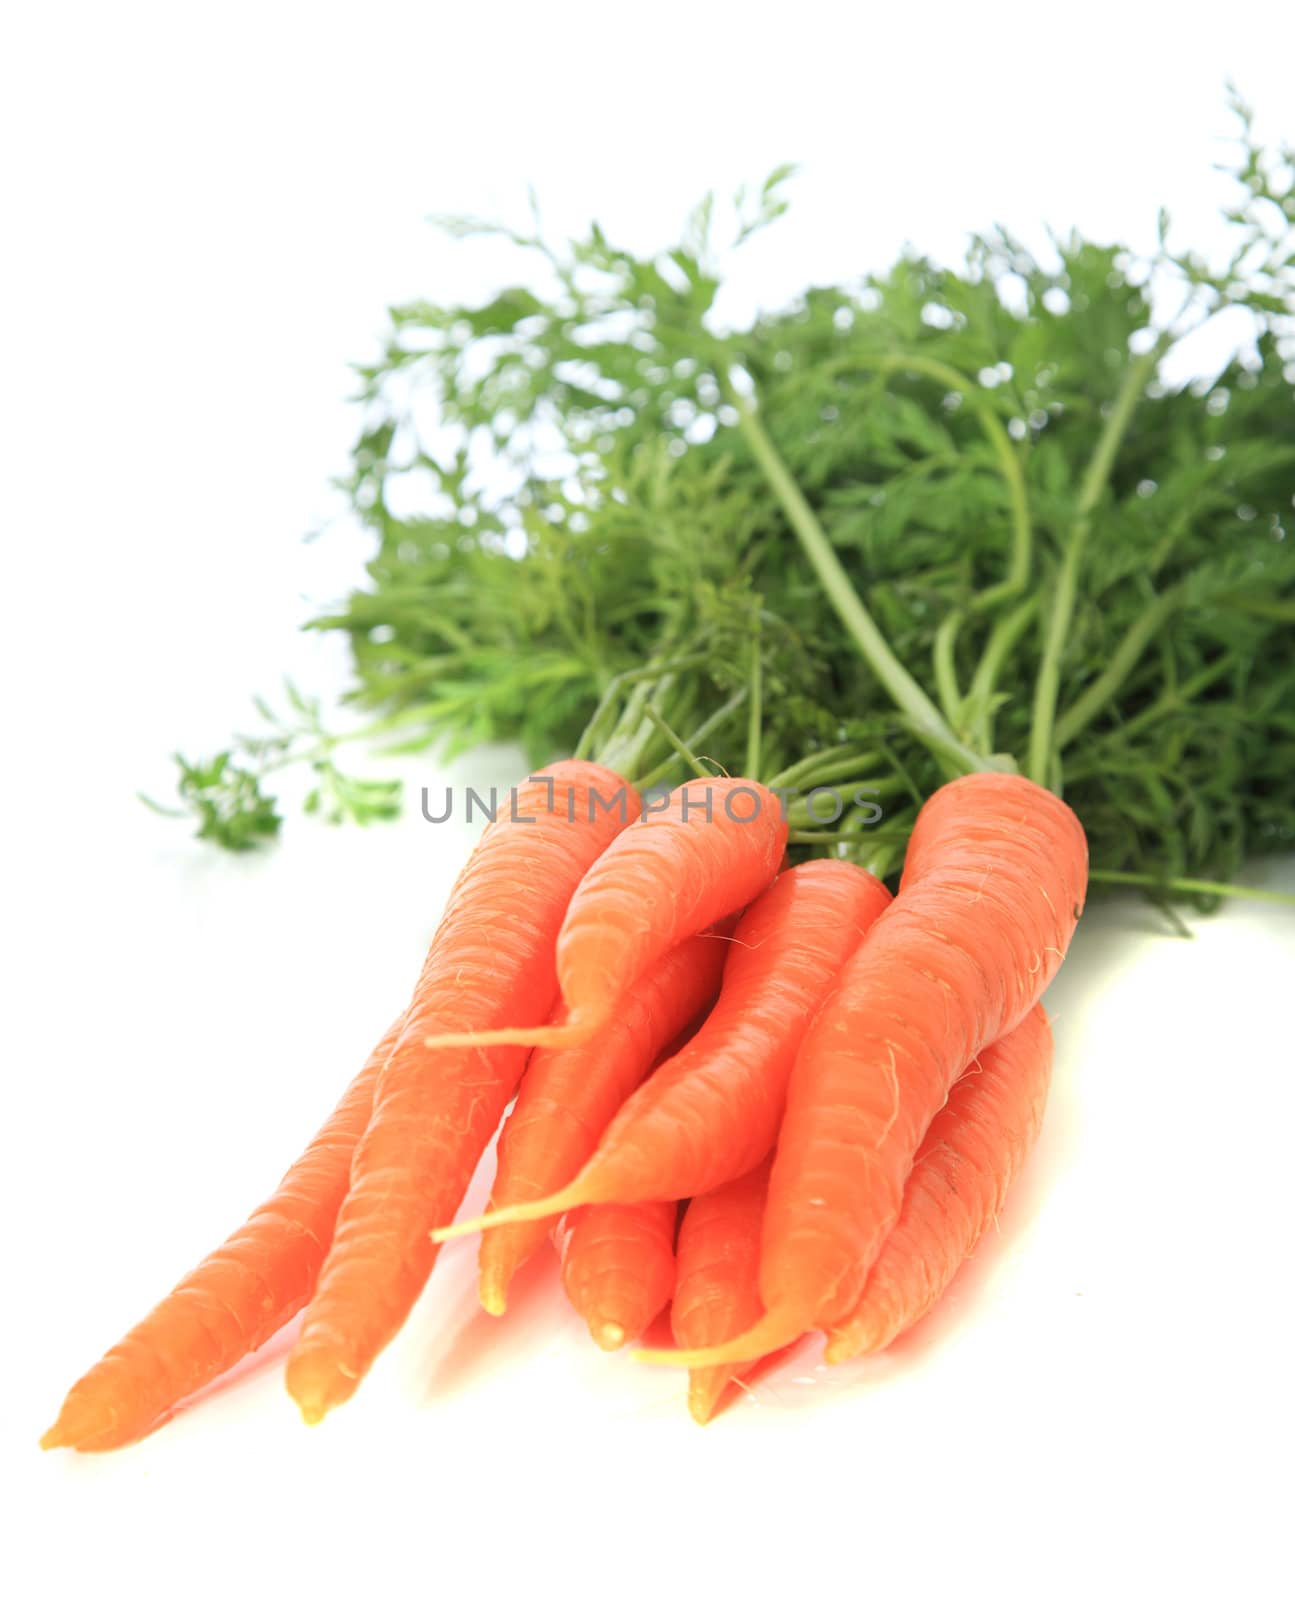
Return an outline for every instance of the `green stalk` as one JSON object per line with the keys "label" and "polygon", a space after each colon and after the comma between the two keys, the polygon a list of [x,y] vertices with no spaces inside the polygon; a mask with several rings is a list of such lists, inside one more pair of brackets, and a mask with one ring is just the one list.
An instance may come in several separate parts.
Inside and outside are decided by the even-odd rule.
{"label": "green stalk", "polygon": [[[857,772],[863,774],[876,762],[873,752],[860,751],[844,746],[816,751],[766,780],[769,787],[798,787],[808,778],[812,777],[820,781],[830,781],[836,777],[847,777]],[[831,777],[824,777],[824,771],[831,773]]]}
{"label": "green stalk", "polygon": [[691,750],[679,737],[652,703],[647,703],[644,707],[646,717],[667,739],[674,748],[678,757],[682,758],[698,778],[709,778],[714,776],[701,763]]}
{"label": "green stalk", "polygon": [[1185,585],[1179,584],[1159,596],[1141,615],[1129,629],[1112,654],[1106,668],[1059,720],[1056,727],[1056,744],[1059,751],[1071,743],[1112,700],[1165,620],[1183,602]]}
{"label": "green stalk", "polygon": [[646,678],[635,685],[610,738],[598,757],[605,765],[631,781],[637,774],[658,729],[657,719],[661,719],[660,704],[666,700],[675,684],[676,675],[672,671],[659,677],[655,683]]}
{"label": "green stalk", "polygon": [[1035,691],[1028,760],[1028,775],[1037,783],[1049,787],[1054,761],[1054,722],[1060,683],[1060,669],[1073,615],[1080,570],[1094,510],[1108,482],[1119,449],[1137,403],[1158,362],[1165,343],[1163,337],[1129,367],[1083,479],[1068,543],[1055,588]]}
{"label": "green stalk", "polygon": [[935,705],[895,655],[856,592],[813,511],[781,459],[754,410],[729,383],[727,396],[737,412],[741,429],[838,616],[884,688],[918,733],[932,747],[944,755],[960,773],[986,769],[984,760],[957,739]]}
{"label": "green stalk", "polygon": [[971,684],[966,701],[976,715],[971,736],[977,747],[987,752],[993,746],[993,697],[999,672],[1021,635],[1035,617],[1039,604],[1038,595],[1031,595],[996,622]]}
{"label": "green stalk", "polygon": [[[710,658],[700,651],[680,656],[658,660],[644,667],[622,672],[608,681],[596,708],[582,732],[573,755],[577,759],[588,759],[591,751],[597,748],[597,738],[616,701],[624,690],[634,685],[647,683],[668,671],[674,672],[684,667],[706,663]],[[626,720],[623,714],[616,726],[619,730]]]}
{"label": "green stalk", "polygon": [[[678,760],[691,761],[697,771],[696,758],[692,757],[691,751],[712,734],[731,715],[740,708],[748,693],[745,687],[740,689],[695,729],[686,743],[677,739],[659,715],[649,708],[648,713],[675,746],[674,752],[640,780],[641,788],[650,788],[664,779]],[[708,772],[699,772],[700,776],[709,776]]]}
{"label": "green stalk", "polygon": [[[773,789],[792,790],[805,790],[828,785],[838,782],[866,778],[876,761],[849,756],[833,764],[810,767],[803,763],[769,779],[768,786]],[[800,767],[806,767],[805,772],[800,771]]]}
{"label": "green stalk", "polygon": [[933,647],[933,665],[938,697],[941,708],[951,727],[957,728],[961,720],[962,700],[957,679],[955,652],[956,641],[962,620],[962,612],[956,611],[949,614],[942,622],[936,634]]}
{"label": "green stalk", "polygon": [[1279,891],[1258,889],[1232,883],[1174,877],[1164,878],[1149,874],[1102,869],[1094,869],[1089,872],[1089,881],[1150,888],[1168,892],[1245,899],[1260,902],[1295,906],[1295,894]]}
{"label": "green stalk", "polygon": [[1201,693],[1233,669],[1237,665],[1233,658],[1224,656],[1206,667],[1182,684],[1167,690],[1143,711],[1112,729],[1106,737],[1125,736],[1139,731],[1163,717],[1185,709]]}
{"label": "green stalk", "polygon": [[762,690],[763,659],[760,647],[761,618],[757,609],[754,620],[754,634],[752,642],[752,661],[749,685],[749,713],[745,772],[748,777],[758,778],[760,769],[763,707]]}

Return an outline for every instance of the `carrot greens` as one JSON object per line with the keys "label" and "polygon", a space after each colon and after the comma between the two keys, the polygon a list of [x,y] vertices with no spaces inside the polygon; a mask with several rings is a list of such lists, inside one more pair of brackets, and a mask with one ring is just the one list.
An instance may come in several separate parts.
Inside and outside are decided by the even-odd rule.
{"label": "carrot greens", "polygon": [[[914,253],[855,283],[810,288],[792,305],[730,328],[716,312],[722,278],[742,276],[740,244],[786,210],[787,168],[725,212],[710,198],[693,213],[676,248],[645,256],[619,248],[596,224],[572,242],[458,217],[443,224],[464,241],[503,235],[518,251],[518,281],[478,306],[419,301],[393,308],[380,354],[358,370],[361,430],[343,488],[350,519],[372,543],[367,582],[311,624],[347,635],[356,664],[352,706],[389,746],[459,751],[485,741],[518,741],[534,763],[579,748],[593,718],[600,757],[632,777],[681,768],[658,724],[704,732],[700,754],[731,772],[745,771],[755,735],[764,776],[845,743],[869,751],[897,785],[880,823],[844,836],[856,859],[897,865],[921,797],[958,771],[1016,769],[1064,793],[1088,832],[1096,881],[1139,881],[1159,892],[1233,877],[1245,858],[1295,844],[1295,208],[1291,150],[1262,151],[1236,99],[1226,258],[1209,262],[1179,243],[1165,215],[1150,255],[1065,233],[1037,252],[1000,227],[975,237],[953,267]],[[209,763],[183,767],[180,797],[207,836],[229,845],[257,843],[279,826],[270,777],[285,760],[323,761],[317,806],[362,820],[394,809],[396,794],[335,776],[334,744],[301,712]],[[1224,312],[1237,333],[1235,354],[1214,375],[1183,382],[1183,342]]]}

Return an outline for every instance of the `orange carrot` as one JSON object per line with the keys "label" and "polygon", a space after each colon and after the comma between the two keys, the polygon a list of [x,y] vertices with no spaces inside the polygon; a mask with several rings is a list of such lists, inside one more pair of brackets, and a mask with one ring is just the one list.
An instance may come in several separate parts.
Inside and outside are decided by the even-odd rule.
{"label": "orange carrot", "polygon": [[763,1234],[760,1285],[765,1314],[747,1333],[709,1350],[644,1353],[643,1358],[690,1366],[755,1359],[814,1326],[831,1326],[848,1314],[862,1293],[865,1279],[899,1213],[904,1184],[922,1138],[963,1067],[987,1045],[1017,1026],[1035,1005],[1063,959],[1085,898],[1087,849],[1082,827],[1068,807],[1052,793],[1014,774],[978,773],[944,785],[921,809],[912,834],[899,894],[847,964],[807,1033],[795,1065],[771,1177]]}
{"label": "orange carrot", "polygon": [[1036,1006],[1013,1032],[986,1049],[952,1088],[946,1105],[931,1123],[905,1186],[900,1214],[870,1273],[861,1300],[847,1318],[830,1330],[826,1354],[829,1364],[882,1349],[929,1311],[1000,1211],[1009,1188],[1037,1136],[1047,1098],[1052,1059],[1052,1034],[1042,1006]]}
{"label": "orange carrot", "polygon": [[67,1446],[83,1450],[108,1450],[128,1443],[148,1432],[177,1405],[259,1347],[305,1305],[313,1289],[345,1194],[352,1155],[371,1113],[374,1086],[403,1026],[403,1017],[390,1028],[327,1121],[269,1199],[222,1246],[212,1253],[70,1390],[57,1420],[40,1441],[44,1448]]}
{"label": "orange carrot", "polygon": [[570,897],[590,866],[619,832],[636,799],[617,775],[584,761],[558,762],[516,790],[508,811],[488,827],[455,887],[423,967],[401,1035],[377,1087],[372,1117],[357,1150],[332,1246],[287,1369],[287,1385],[307,1421],[316,1421],[350,1395],[412,1308],[435,1262],[430,1227],[450,1220],[522,1074],[527,1052],[515,1047],[429,1052],[423,1039],[456,1024],[484,1029],[535,1026],[549,1015],[557,995],[554,946]]}
{"label": "orange carrot", "polygon": [[[712,999],[717,989],[729,942],[723,931],[699,934],[672,949],[632,988],[613,1020],[587,1044],[566,1049],[539,1049],[531,1057],[514,1106],[501,1131],[490,1208],[495,1209],[551,1192],[576,1174],[595,1146],[600,1133],[630,1092],[643,1080],[663,1051]],[[499,1315],[504,1310],[507,1288],[517,1269],[545,1242],[549,1224],[539,1221],[494,1230],[483,1237],[479,1263],[480,1298],[485,1309]]]}
{"label": "orange carrot", "polygon": [[625,830],[591,868],[573,897],[557,943],[558,984],[568,1012],[563,1024],[431,1034],[425,1042],[435,1048],[519,1044],[564,1047],[587,1042],[610,1019],[631,985],[672,947],[746,905],[775,878],[789,832],[778,797],[751,779],[703,778],[690,781],[665,796],[661,808],[645,809],[639,826]]}
{"label": "orange carrot", "polygon": [[442,1230],[440,1237],[551,1215],[581,1204],[679,1198],[708,1191],[755,1167],[774,1145],[794,1058],[813,1014],[848,957],[892,898],[878,879],[842,860],[815,860],[783,873],[747,910],[734,932],[718,1003],[691,1042],[648,1079],[621,1107],[578,1177],[554,1194]]}
{"label": "orange carrot", "polygon": [[595,1341],[605,1350],[614,1350],[639,1338],[669,1302],[675,1284],[674,1247],[678,1208],[675,1202],[652,1202],[638,1205],[600,1205],[585,1207],[566,1214],[556,1231],[564,1289],[572,1305],[585,1320]]}
{"label": "orange carrot", "polygon": [[[689,1202],[679,1229],[676,1282],[671,1311],[671,1327],[676,1344],[685,1349],[719,1344],[745,1330],[760,1316],[762,1309],[758,1289],[759,1247],[770,1165],[768,1159],[756,1169]],[[688,1407],[695,1422],[706,1424],[714,1414],[731,1380],[740,1379],[750,1368],[751,1363],[733,1363],[696,1369],[689,1374]]]}

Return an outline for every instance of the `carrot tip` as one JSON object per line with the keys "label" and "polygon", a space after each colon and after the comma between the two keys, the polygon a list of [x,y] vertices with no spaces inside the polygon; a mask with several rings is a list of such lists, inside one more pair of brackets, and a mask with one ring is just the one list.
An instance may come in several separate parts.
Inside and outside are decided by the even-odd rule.
{"label": "carrot tip", "polygon": [[502,1284],[482,1283],[479,1289],[479,1297],[482,1308],[490,1315],[500,1317],[505,1313],[507,1306],[506,1290]]}
{"label": "carrot tip", "polygon": [[824,1353],[824,1359],[827,1365],[837,1365],[856,1358],[877,1353],[888,1340],[885,1328],[874,1320],[861,1318],[857,1314],[848,1321],[830,1331]]}
{"label": "carrot tip", "polygon": [[626,1341],[627,1332],[624,1326],[614,1321],[606,1321],[595,1327],[591,1327],[591,1333],[602,1350],[613,1351],[622,1347]]}
{"label": "carrot tip", "polygon": [[695,1383],[690,1383],[687,1399],[688,1410],[693,1421],[702,1426],[707,1425],[713,1418],[722,1389],[699,1388]]}
{"label": "carrot tip", "polygon": [[291,1357],[284,1377],[288,1393],[297,1405],[303,1420],[308,1426],[315,1426],[333,1409],[350,1398],[358,1385],[358,1378],[353,1378],[312,1351],[304,1357],[298,1356]]}
{"label": "carrot tip", "polygon": [[42,1434],[39,1441],[39,1447],[43,1450],[49,1450],[64,1447],[72,1443],[65,1430],[60,1419]]}

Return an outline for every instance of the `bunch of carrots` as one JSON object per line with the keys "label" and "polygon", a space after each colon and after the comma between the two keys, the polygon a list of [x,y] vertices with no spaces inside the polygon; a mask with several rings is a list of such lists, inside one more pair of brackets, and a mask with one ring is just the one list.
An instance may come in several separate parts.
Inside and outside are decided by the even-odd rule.
{"label": "bunch of carrots", "polygon": [[[406,1011],[387,1031],[336,1109],[270,1199],[74,1386],[42,1445],[104,1451],[135,1440],[305,1308],[286,1374],[288,1390],[310,1423],[350,1397],[416,1303],[447,1237],[480,1229],[481,1304],[502,1315],[512,1275],[554,1236],[566,1293],[603,1349],[634,1343],[669,1303],[676,1349],[640,1350],[640,1358],[690,1368],[690,1412],[706,1422],[735,1378],[812,1329],[826,1331],[829,1362],[878,1351],[933,1305],[994,1216],[1038,1129],[1048,1088],[1052,1038],[1039,1000],[1060,965],[1085,901],[1087,850],[1080,822],[1056,794],[1015,773],[975,771],[939,787],[919,812],[895,896],[868,870],[840,857],[787,864],[788,823],[778,795],[754,778],[694,777],[649,810],[623,776],[589,760],[557,761],[516,789],[510,813],[490,824],[457,882]],[[502,1121],[494,1187],[485,1217],[454,1222],[474,1170]]]}
{"label": "bunch of carrots", "polygon": [[[710,328],[709,204],[680,250],[650,261],[611,247],[597,227],[564,258],[528,239],[558,275],[551,304],[518,287],[473,312],[421,303],[394,312],[390,349],[366,377],[367,414],[349,490],[380,545],[369,588],[320,625],[345,627],[356,651],[359,702],[386,714],[379,728],[436,742],[518,738],[536,761],[571,752],[521,783],[459,877],[409,1003],[274,1195],[74,1386],[42,1443],[98,1451],[131,1442],[304,1310],[286,1384],[308,1422],[348,1399],[408,1316],[448,1238],[479,1231],[481,1303],[501,1315],[519,1266],[554,1239],[567,1295],[603,1349],[633,1345],[669,1304],[675,1346],[636,1354],[689,1369],[691,1414],[705,1422],[755,1364],[818,1329],[831,1362],[877,1352],[931,1308],[996,1214],[1040,1127],[1053,1050],[1041,999],[1066,953],[1091,880],[1177,894],[1289,898],[1195,875],[1290,843],[1291,544],[1282,531],[1291,442],[1273,419],[1289,397],[1281,345],[1293,257],[1269,224],[1291,213],[1290,162],[1266,159],[1244,124],[1238,249],[1224,278],[1165,249],[1134,278],[1117,253],[1076,241],[1046,270],[1004,236],[981,240],[961,277],[910,260],[866,291],[814,292],[792,311],[722,337]],[[246,848],[279,826],[258,779],[290,759],[309,760],[342,814],[385,815],[390,786],[342,779],[314,705],[291,694],[302,728],[283,723],[207,763],[181,763],[181,794],[205,837]],[[412,373],[462,437],[459,461],[496,449],[528,486],[517,526],[462,473],[436,469],[446,515],[398,517],[386,488],[437,463],[407,417]],[[1217,312],[1245,306],[1260,332],[1255,356],[1208,387],[1169,391],[1156,378],[1163,355]],[[816,813],[805,785],[850,781],[901,801],[874,834]],[[497,1173],[485,1216],[456,1221],[474,1171],[498,1130]],[[1183,281],[1183,307],[1159,328],[1142,285],[1164,273]],[[577,494],[543,465],[552,422],[570,447]],[[1029,289],[1029,311],[1013,312],[994,287],[1007,277]],[[649,805],[648,792],[683,760],[695,775]],[[774,175],[752,227],[781,211]]]}

